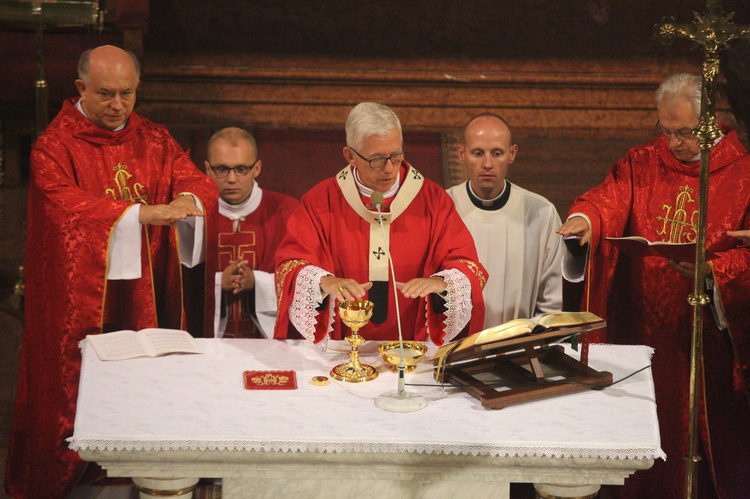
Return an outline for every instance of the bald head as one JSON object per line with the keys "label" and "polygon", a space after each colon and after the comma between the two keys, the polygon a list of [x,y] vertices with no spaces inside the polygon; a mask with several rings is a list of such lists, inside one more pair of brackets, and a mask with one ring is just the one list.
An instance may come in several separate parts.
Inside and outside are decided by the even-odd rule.
{"label": "bald head", "polygon": [[90,83],[90,70],[92,56],[96,62],[100,59],[112,62],[118,61],[128,65],[127,58],[135,70],[137,79],[140,80],[140,64],[137,58],[132,52],[124,50],[112,45],[106,45],[87,50],[80,55],[78,66],[78,78],[85,82],[86,84]]}
{"label": "bald head", "polygon": [[503,191],[505,184],[505,179],[509,166],[514,161],[517,151],[517,146],[512,143],[511,131],[507,122],[500,116],[490,113],[484,113],[471,119],[463,128],[462,143],[458,145],[457,150],[461,162],[465,165],[471,188],[476,195],[482,199],[489,200],[496,198]]}
{"label": "bald head", "polygon": [[115,130],[126,123],[134,107],[136,99],[136,91],[139,84],[139,65],[134,55],[117,47],[106,45],[84,52],[79,61],[79,77],[76,81],[76,86],[81,97],[80,101],[84,114],[95,124],[107,130]]}
{"label": "bald head", "polygon": [[462,132],[462,140],[465,145],[467,138],[467,133],[471,133],[476,130],[492,130],[501,131],[507,134],[510,143],[512,143],[512,134],[510,126],[506,120],[497,114],[491,113],[482,113],[470,119],[464,126]]}
{"label": "bald head", "polygon": [[212,146],[218,141],[226,141],[231,147],[239,147],[241,142],[245,142],[249,146],[249,150],[253,153],[254,159],[257,158],[257,144],[252,134],[242,128],[232,127],[228,127],[220,130],[213,134],[209,140],[207,146],[209,163],[211,160],[211,156]]}

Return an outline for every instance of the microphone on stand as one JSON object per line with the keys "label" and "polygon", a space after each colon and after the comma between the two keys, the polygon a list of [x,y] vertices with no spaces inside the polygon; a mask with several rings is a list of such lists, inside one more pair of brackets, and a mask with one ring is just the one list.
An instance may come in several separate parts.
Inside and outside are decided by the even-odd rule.
{"label": "microphone on stand", "polygon": [[384,228],[382,221],[382,213],[381,211],[384,199],[382,193],[378,191],[374,191],[371,196],[371,201],[378,213],[378,222],[381,229],[389,266],[393,283],[393,287],[399,342],[398,387],[397,392],[381,394],[376,401],[376,406],[382,409],[392,412],[412,412],[424,408],[428,402],[421,395],[414,393],[407,393],[405,389],[405,372],[404,347],[396,283],[395,272],[388,243],[386,239]]}

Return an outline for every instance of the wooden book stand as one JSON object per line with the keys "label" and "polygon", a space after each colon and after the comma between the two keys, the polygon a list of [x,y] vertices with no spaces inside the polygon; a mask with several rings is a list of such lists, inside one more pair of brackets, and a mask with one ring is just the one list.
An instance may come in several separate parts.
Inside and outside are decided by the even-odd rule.
{"label": "wooden book stand", "polygon": [[446,359],[446,365],[437,373],[443,382],[460,388],[481,401],[483,407],[490,409],[501,409],[507,406],[588,390],[597,387],[605,387],[612,383],[612,373],[605,371],[597,371],[566,354],[562,346],[548,343],[581,333],[581,327],[562,329],[500,342],[469,357],[464,353],[458,363],[449,355]]}

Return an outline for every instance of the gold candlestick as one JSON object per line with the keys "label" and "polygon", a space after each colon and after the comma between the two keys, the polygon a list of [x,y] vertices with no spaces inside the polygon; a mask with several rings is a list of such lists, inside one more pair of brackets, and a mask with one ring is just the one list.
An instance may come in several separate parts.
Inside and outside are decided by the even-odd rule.
{"label": "gold candlestick", "polygon": [[361,299],[357,300],[340,302],[338,306],[339,315],[343,323],[351,329],[352,334],[345,339],[351,346],[350,359],[348,363],[339,365],[333,368],[330,374],[336,380],[355,383],[369,381],[377,378],[378,372],[374,367],[360,362],[358,348],[366,341],[357,332],[368,323],[372,315],[374,304],[368,300]]}

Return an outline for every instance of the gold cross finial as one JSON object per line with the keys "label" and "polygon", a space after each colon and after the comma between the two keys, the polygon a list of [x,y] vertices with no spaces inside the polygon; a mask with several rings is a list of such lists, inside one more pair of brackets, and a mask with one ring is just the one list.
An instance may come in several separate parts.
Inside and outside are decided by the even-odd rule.
{"label": "gold cross finial", "polygon": [[715,120],[715,97],[716,93],[715,80],[719,72],[719,61],[718,50],[729,48],[729,43],[736,39],[746,37],[750,38],[750,26],[738,26],[733,23],[734,12],[724,16],[720,0],[707,0],[707,12],[703,14],[695,12],[692,24],[678,24],[673,17],[665,17],[661,23],[654,26],[654,35],[661,39],[663,43],[669,44],[678,36],[686,38],[703,47],[704,51],[703,74],[703,83],[700,124],[692,131],[697,138],[701,149],[710,150],[713,146],[717,138],[721,136],[721,131]]}

